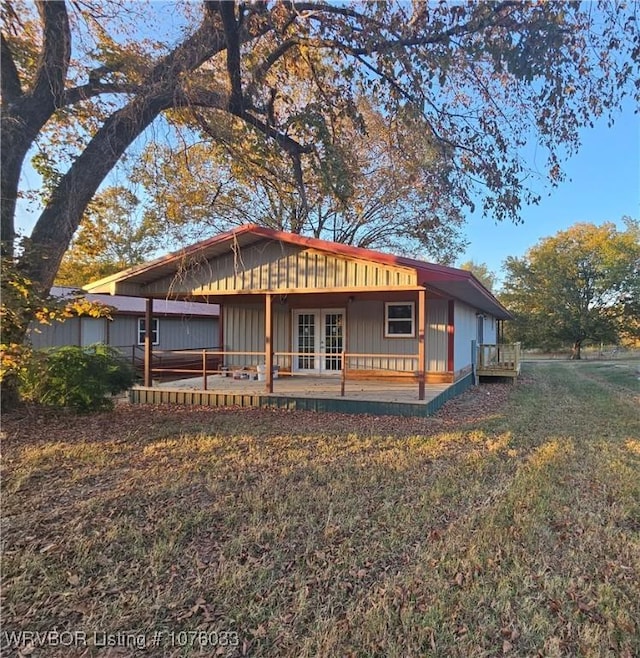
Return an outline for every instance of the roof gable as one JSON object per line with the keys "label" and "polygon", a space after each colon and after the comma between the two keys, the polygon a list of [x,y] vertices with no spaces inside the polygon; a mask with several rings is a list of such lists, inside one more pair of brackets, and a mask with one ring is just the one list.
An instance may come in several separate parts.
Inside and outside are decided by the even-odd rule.
{"label": "roof gable", "polygon": [[467,271],[367,249],[274,230],[251,224],[221,234],[155,260],[129,269],[85,286],[86,291],[149,297],[178,297],[243,293],[337,290],[414,289],[425,286],[445,296],[457,299],[499,318],[507,319],[511,316],[492,294],[471,273]]}

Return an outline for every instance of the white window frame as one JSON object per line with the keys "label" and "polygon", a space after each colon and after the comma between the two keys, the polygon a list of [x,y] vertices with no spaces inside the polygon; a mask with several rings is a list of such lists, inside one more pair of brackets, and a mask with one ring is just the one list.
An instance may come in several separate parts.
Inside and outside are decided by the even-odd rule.
{"label": "white window frame", "polygon": [[[415,316],[415,302],[385,302],[384,333],[384,338],[415,338],[416,319]],[[397,307],[400,306],[407,306],[411,308],[411,318],[389,318],[389,309],[392,307]],[[389,331],[389,322],[410,322],[410,332],[406,333],[393,333]]]}
{"label": "white window frame", "polygon": [[[151,321],[152,345],[159,345],[159,319],[156,317],[152,317]],[[137,331],[138,345],[144,345],[145,341],[145,336],[146,332],[143,326],[145,319],[144,317],[139,317],[137,323]],[[155,335],[155,340],[152,339]]]}

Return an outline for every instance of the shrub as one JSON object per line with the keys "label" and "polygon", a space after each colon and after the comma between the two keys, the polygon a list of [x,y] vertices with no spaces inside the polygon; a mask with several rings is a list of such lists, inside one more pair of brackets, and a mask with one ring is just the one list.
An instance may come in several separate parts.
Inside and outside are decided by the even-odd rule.
{"label": "shrub", "polygon": [[124,391],[133,384],[135,377],[134,370],[116,349],[100,344],[87,347],[69,346],[33,352],[32,356],[20,373],[20,392],[23,400],[60,408],[69,408],[80,413],[113,407],[113,402],[108,396]]}

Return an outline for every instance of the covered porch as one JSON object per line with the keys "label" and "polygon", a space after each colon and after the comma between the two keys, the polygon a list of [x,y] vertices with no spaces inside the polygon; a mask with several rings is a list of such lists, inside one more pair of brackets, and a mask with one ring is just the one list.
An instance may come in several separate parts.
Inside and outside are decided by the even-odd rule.
{"label": "covered porch", "polygon": [[[161,388],[154,394],[154,357],[151,332],[144,334],[144,386],[132,394],[134,401],[173,402],[198,399],[200,404],[272,404],[311,408],[328,405],[334,410],[358,403],[360,412],[377,411],[382,404],[403,405],[402,413],[432,413],[452,390],[454,395],[472,383],[472,347],[478,336],[495,339],[497,322],[510,317],[507,311],[469,272],[397,256],[248,225],[91,284],[86,288],[110,294],[122,293],[147,298],[143,326],[153,327],[154,300],[170,298],[202,301],[220,306],[219,351],[202,351],[202,381],[195,389]],[[379,399],[392,392],[393,399]],[[292,390],[283,390],[285,380]],[[407,405],[419,405],[410,412]]]}

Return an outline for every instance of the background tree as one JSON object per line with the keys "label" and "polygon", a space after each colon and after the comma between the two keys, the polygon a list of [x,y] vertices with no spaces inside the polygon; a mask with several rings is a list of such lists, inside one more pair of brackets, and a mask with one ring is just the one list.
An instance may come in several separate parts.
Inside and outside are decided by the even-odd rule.
{"label": "background tree", "polygon": [[64,254],[55,282],[61,285],[81,286],[93,280],[98,279],[143,262],[158,249],[158,240],[162,233],[161,227],[148,215],[141,215],[139,199],[127,188],[115,186],[98,193],[90,203],[81,222],[79,230],[74,237],[69,250]]}
{"label": "background tree", "polygon": [[[561,179],[560,159],[579,145],[578,129],[602,113],[613,112],[638,76],[640,41],[634,9],[603,0],[597,4],[568,2],[374,3],[354,5],[307,2],[126,3],[119,0],[76,3],[8,0],[2,4],[3,29],[1,42],[2,130],[0,181],[3,252],[42,291],[48,290],[86,208],[110,170],[152,125],[176,144],[176,133],[169,126],[188,127],[213,140],[240,133],[255,143],[258,158],[264,136],[289,165],[305,209],[304,162],[311,158],[320,163],[329,183],[349,196],[350,184],[343,165],[348,148],[338,148],[337,129],[341,121],[361,122],[354,98],[364,94],[385,117],[408,111],[449,164],[446,187],[457,190],[457,201],[470,207],[473,196],[480,191],[484,211],[496,219],[517,218],[520,206],[538,198],[524,185],[529,173],[519,149],[533,138],[548,155],[547,172],[552,183]],[[39,153],[49,172],[42,196],[42,209],[22,252],[15,251],[15,213],[23,167],[29,154]]]}
{"label": "background tree", "polygon": [[459,268],[465,270],[472,272],[487,289],[493,292],[497,281],[497,275],[489,269],[486,263],[477,263],[472,260],[466,261],[459,265]]}
{"label": "background tree", "polygon": [[360,99],[358,106],[363,130],[356,128],[350,120],[342,122],[331,147],[340,150],[340,172],[328,173],[324,162],[310,158],[302,164],[305,194],[303,198],[289,163],[264,138],[257,149],[255,141],[239,137],[218,142],[197,141],[178,150],[156,144],[149,146],[135,169],[133,180],[144,187],[150,203],[149,213],[178,241],[191,241],[250,222],[356,246],[406,252],[447,263],[452,262],[463,247],[461,204],[456,192],[448,186],[450,164],[407,112],[385,118]]}
{"label": "background tree", "polygon": [[517,317],[510,330],[514,338],[531,347],[555,348],[568,345],[572,345],[572,358],[580,359],[582,345],[585,341],[602,342],[617,342],[623,337],[640,337],[640,223],[636,220],[624,218],[626,229],[620,232],[612,222],[600,226],[582,223],[543,240],[529,250],[523,259],[509,258],[505,263],[506,275],[501,299]]}

